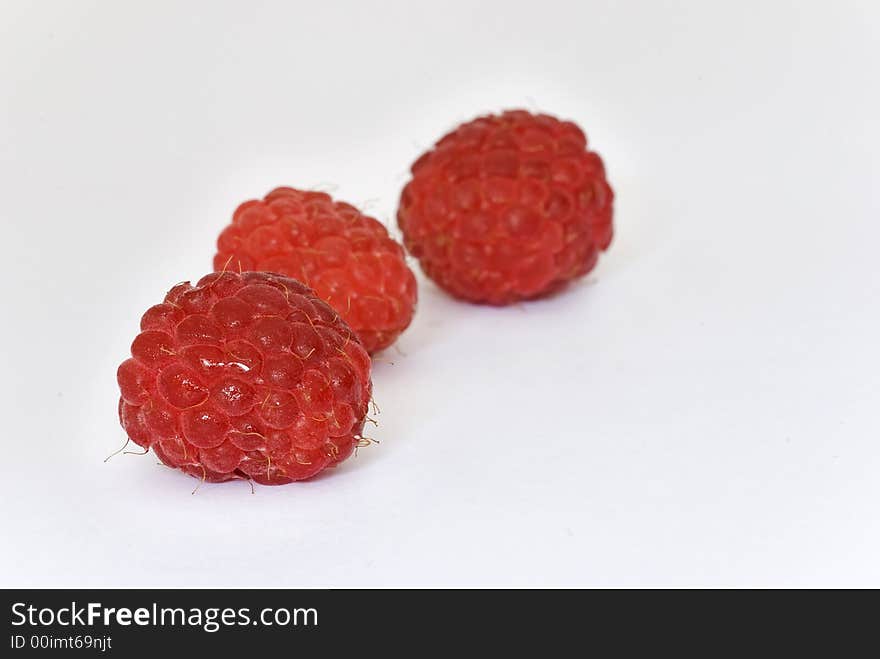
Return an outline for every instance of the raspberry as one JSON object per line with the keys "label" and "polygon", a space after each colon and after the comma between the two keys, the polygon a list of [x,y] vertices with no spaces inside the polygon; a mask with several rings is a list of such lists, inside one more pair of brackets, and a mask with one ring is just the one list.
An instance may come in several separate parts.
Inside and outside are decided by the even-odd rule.
{"label": "raspberry", "polygon": [[385,226],[346,203],[335,202],[326,193],[278,188],[261,200],[251,200],[240,205],[234,214],[232,223],[223,230],[218,239],[218,252],[214,259],[214,269],[262,270],[281,273],[299,279],[315,289],[319,296],[333,306],[358,335],[368,352],[372,353],[391,345],[409,325],[414,313],[417,295],[415,278],[406,263],[403,248],[389,236]]}
{"label": "raspberry", "polygon": [[417,258],[426,274],[451,294],[470,301],[500,305],[547,295],[589,272],[611,242],[613,193],[606,180],[602,159],[588,148],[584,133],[573,123],[517,110],[477,118],[453,130],[412,165],[412,179],[403,190],[397,217],[407,249]]}
{"label": "raspberry", "polygon": [[356,336],[331,308],[300,282],[283,276],[258,272],[207,274],[194,287],[187,282],[173,287],[162,303],[148,309],[141,319],[141,331],[131,345],[131,355],[118,369],[120,420],[130,439],[145,449],[151,448],[163,463],[205,480],[215,482],[245,478],[272,486],[308,478],[350,456],[360,439],[371,394],[370,359]]}

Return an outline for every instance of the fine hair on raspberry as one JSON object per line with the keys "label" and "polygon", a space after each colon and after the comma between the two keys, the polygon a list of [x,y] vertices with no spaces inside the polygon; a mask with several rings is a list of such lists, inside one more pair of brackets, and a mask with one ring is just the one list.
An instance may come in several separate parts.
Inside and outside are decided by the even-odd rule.
{"label": "fine hair on raspberry", "polygon": [[403,189],[397,216],[407,250],[416,257],[425,273],[450,294],[472,302],[502,305],[548,295],[592,270],[612,239],[613,191],[607,181],[602,159],[587,147],[586,136],[576,124],[546,115],[515,110],[480,117],[454,129],[412,165],[412,178]]}
{"label": "fine hair on raspberry", "polygon": [[403,247],[389,235],[384,225],[346,202],[334,201],[327,193],[283,187],[273,190],[262,199],[243,202],[234,213],[232,221],[218,237],[214,269],[260,270],[276,272],[302,280],[334,308],[359,336],[368,352],[372,353],[390,346],[411,323],[415,309],[417,296],[416,280],[406,262]]}
{"label": "fine hair on raspberry", "polygon": [[354,332],[336,312],[299,281],[274,273],[224,271],[206,275],[194,286],[187,282],[174,286],[160,303],[148,309],[141,319],[140,332],[131,344],[131,356],[118,367],[117,378],[120,389],[119,418],[131,441],[154,452],[164,464],[210,482],[247,479],[272,486],[308,478],[348,458],[359,443],[371,397],[370,358]]}

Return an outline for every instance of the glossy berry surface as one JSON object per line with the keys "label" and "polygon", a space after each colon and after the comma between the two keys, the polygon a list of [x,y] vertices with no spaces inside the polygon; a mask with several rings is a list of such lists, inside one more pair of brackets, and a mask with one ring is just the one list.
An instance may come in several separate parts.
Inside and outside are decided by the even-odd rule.
{"label": "glossy berry surface", "polygon": [[302,283],[284,276],[258,272],[217,272],[203,277],[194,287],[187,282],[173,287],[161,303],[148,309],[141,319],[141,331],[131,345],[131,357],[121,364],[116,375],[121,392],[119,418],[130,439],[145,449],[151,448],[163,463],[201,479],[214,482],[246,478],[271,486],[308,478],[350,456],[359,441],[371,395],[370,360],[360,341],[339,315]]}
{"label": "glossy berry surface", "polygon": [[453,295],[473,302],[503,305],[549,294],[588,272],[596,265],[599,253],[608,247],[612,238],[613,193],[606,179],[604,164],[596,153],[588,150],[585,135],[576,124],[515,109],[498,115],[483,116],[464,124],[442,138],[412,166],[412,178],[402,192],[397,219],[407,248],[430,278]]}
{"label": "glossy berry surface", "polygon": [[258,270],[276,272],[296,278],[310,286],[339,313],[358,335],[369,353],[390,346],[410,324],[415,310],[417,294],[415,277],[406,263],[403,247],[391,238],[383,225],[347,203],[335,201],[325,193],[278,187],[262,200],[251,200],[240,205],[234,214],[232,223],[220,234],[214,264],[216,270]]}

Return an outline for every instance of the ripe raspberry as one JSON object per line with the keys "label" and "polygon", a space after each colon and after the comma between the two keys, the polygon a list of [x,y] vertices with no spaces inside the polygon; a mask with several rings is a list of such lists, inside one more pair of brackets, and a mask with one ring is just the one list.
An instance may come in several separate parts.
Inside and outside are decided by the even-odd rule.
{"label": "ripe raspberry", "polygon": [[267,194],[264,200],[251,200],[240,205],[234,214],[232,223],[223,230],[218,239],[218,252],[214,259],[214,269],[262,270],[281,273],[299,279],[315,289],[319,296],[332,305],[359,336],[368,352],[372,353],[391,345],[409,325],[414,313],[417,295],[415,278],[407,265],[402,247],[388,235],[386,228],[373,218],[363,215],[352,205],[334,201],[326,193],[279,188]]}
{"label": "ripe raspberry", "polygon": [[283,484],[310,477],[348,457],[358,443],[371,394],[370,359],[355,335],[332,309],[296,280],[274,274],[217,272],[203,277],[194,287],[187,282],[173,287],[162,303],[148,309],[141,320],[141,333],[133,340],[130,357],[119,366],[117,377],[121,392],[118,416],[130,439],[145,449],[151,448],[163,463],[213,483],[246,477],[267,485]]}
{"label": "ripe raspberry", "polygon": [[600,156],[587,149],[585,134],[573,123],[517,110],[478,118],[450,132],[412,165],[412,179],[403,189],[397,218],[409,252],[419,259],[425,273],[451,294],[470,301],[500,305],[547,295],[591,270],[612,239],[612,195]]}

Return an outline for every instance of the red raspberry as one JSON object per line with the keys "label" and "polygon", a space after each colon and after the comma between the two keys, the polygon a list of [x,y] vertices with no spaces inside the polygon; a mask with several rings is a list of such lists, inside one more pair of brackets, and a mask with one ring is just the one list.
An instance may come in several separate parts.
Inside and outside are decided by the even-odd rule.
{"label": "red raspberry", "polygon": [[270,486],[307,478],[349,457],[360,439],[371,394],[370,359],[359,341],[337,313],[296,280],[274,274],[218,272],[205,276],[194,287],[187,282],[173,287],[162,303],[148,309],[141,320],[141,333],[133,340],[130,357],[119,366],[117,377],[121,392],[119,418],[130,439],[145,449],[152,448],[162,463],[211,482],[248,478]]}
{"label": "red raspberry", "polygon": [[611,241],[613,193],[606,180],[602,159],[588,148],[584,133],[573,123],[517,110],[477,118],[446,135],[412,165],[413,178],[403,189],[397,218],[408,250],[419,259],[425,273],[451,294],[476,303],[505,304],[546,295],[590,271]]}
{"label": "red raspberry", "polygon": [[406,263],[403,247],[391,238],[383,225],[347,203],[335,202],[326,193],[279,188],[267,194],[264,200],[251,200],[240,205],[234,214],[232,223],[223,230],[218,240],[218,252],[214,259],[214,269],[261,270],[280,273],[299,279],[315,289],[319,296],[332,305],[359,336],[368,352],[372,353],[391,345],[409,325],[414,313],[417,295],[415,278]]}

